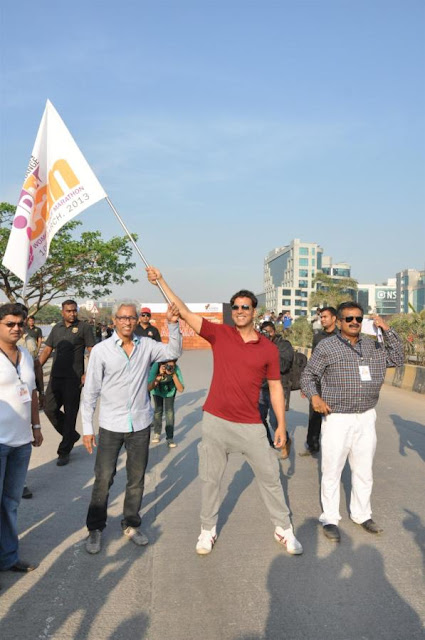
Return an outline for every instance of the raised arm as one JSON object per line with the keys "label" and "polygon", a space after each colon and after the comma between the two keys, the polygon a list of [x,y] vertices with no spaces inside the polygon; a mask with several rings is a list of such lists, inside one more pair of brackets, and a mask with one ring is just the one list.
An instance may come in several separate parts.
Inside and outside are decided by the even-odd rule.
{"label": "raised arm", "polygon": [[196,333],[200,334],[202,323],[202,317],[190,311],[186,304],[175,294],[163,278],[161,272],[156,268],[151,266],[146,269],[149,282],[154,285],[160,284],[168,298],[177,305],[180,316]]}

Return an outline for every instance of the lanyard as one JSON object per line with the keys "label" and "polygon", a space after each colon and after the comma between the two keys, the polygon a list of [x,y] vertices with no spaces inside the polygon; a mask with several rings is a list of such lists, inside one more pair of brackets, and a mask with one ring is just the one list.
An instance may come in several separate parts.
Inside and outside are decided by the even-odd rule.
{"label": "lanyard", "polygon": [[359,351],[357,351],[350,342],[346,342],[339,334],[337,334],[337,338],[344,344],[348,347],[363,361],[362,348],[360,342],[357,343],[359,347]]}
{"label": "lanyard", "polygon": [[14,363],[11,359],[4,351],[4,350],[0,348],[1,353],[3,353],[3,354],[13,366],[15,369],[18,377],[21,383],[23,383],[19,371],[19,350],[18,348],[17,353],[16,362]]}

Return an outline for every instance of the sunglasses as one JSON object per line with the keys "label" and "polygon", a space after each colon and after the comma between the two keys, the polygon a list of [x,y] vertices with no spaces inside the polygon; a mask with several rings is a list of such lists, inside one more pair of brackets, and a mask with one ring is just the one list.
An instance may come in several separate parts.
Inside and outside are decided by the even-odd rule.
{"label": "sunglasses", "polygon": [[24,324],[24,322],[22,321],[18,322],[14,322],[10,321],[11,322],[0,323],[10,328],[14,328],[12,327],[18,326],[19,328],[23,328]]}
{"label": "sunglasses", "polygon": [[348,323],[349,323],[353,321],[355,319],[358,324],[362,323],[363,319],[363,317],[361,316],[348,316],[341,319]]}
{"label": "sunglasses", "polygon": [[147,313],[141,313],[140,316],[143,317],[151,317],[151,314]]}
{"label": "sunglasses", "polygon": [[252,306],[244,304],[239,306],[240,305],[235,305],[230,306],[233,311],[236,311],[240,309],[246,311],[250,310]]}

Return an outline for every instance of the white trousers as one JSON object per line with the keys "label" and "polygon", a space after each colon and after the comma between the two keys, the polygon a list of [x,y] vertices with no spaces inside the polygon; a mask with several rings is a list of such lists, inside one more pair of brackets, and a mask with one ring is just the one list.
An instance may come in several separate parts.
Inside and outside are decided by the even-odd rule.
{"label": "white trousers", "polygon": [[352,520],[359,524],[371,518],[371,506],[370,501],[373,483],[372,465],[376,447],[376,432],[375,428],[376,416],[375,409],[371,409],[363,413],[357,414],[330,414],[322,419],[321,441],[322,461],[321,501],[323,511],[319,519],[322,524],[337,524],[341,517],[339,510],[340,500],[340,485],[341,475],[348,456],[351,471],[351,484],[350,515]]}

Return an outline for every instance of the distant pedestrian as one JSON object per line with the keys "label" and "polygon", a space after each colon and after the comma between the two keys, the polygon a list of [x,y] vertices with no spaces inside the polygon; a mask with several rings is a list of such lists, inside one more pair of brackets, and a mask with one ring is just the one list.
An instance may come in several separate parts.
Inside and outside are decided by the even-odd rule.
{"label": "distant pedestrian", "polygon": [[319,307],[316,309],[316,313],[314,316],[310,321],[312,326],[313,334],[315,334],[320,332],[322,327],[321,322],[321,310]]}
{"label": "distant pedestrian", "polygon": [[[300,455],[313,455],[319,452],[320,448],[320,436],[321,430],[322,414],[314,410],[311,401],[309,404],[309,419],[307,435],[305,447],[306,451]],[[339,331],[336,325],[337,317],[337,310],[333,307],[324,307],[321,311],[321,320],[322,330],[314,334],[312,346],[312,354],[321,340],[338,334]]]}
{"label": "distant pedestrian", "polygon": [[31,444],[38,447],[42,444],[43,438],[40,427],[38,404],[33,363],[33,359],[25,348],[16,346],[22,335],[24,326],[24,313],[20,305],[8,303],[0,306],[0,488],[1,513],[0,522],[0,570],[9,570],[26,573],[35,569],[38,565],[20,560],[17,524],[17,511],[22,495],[31,452]]}
{"label": "distant pedestrian", "polygon": [[158,329],[153,325],[151,323],[151,309],[147,307],[142,307],[139,314],[139,321],[134,333],[140,337],[148,337],[158,342],[161,342],[161,336]]}
{"label": "distant pedestrian", "polygon": [[25,335],[31,338],[35,341],[37,350],[37,356],[39,352],[42,344],[42,332],[40,328],[35,325],[35,319],[32,315],[28,317],[26,323]]}
{"label": "distant pedestrian", "polygon": [[292,324],[293,319],[289,311],[286,311],[283,317],[283,329],[286,330],[290,328]]}
{"label": "distant pedestrian", "polygon": [[44,408],[46,415],[56,430],[63,437],[57,449],[58,456],[57,466],[63,466],[69,463],[71,450],[80,437],[75,428],[79,406],[81,390],[84,380],[84,364],[85,348],[90,352],[95,343],[91,326],[87,323],[79,320],[76,301],[66,300],[62,305],[62,320],[53,327],[46,341],[45,346],[40,356],[41,367],[45,363],[53,351],[54,356],[50,378],[46,392]]}
{"label": "distant pedestrian", "polygon": [[[90,357],[81,407],[84,445],[90,454],[96,446],[95,479],[86,521],[89,535],[86,541],[86,551],[91,554],[99,553],[101,546],[101,534],[106,526],[109,491],[116,473],[117,459],[124,444],[127,454],[126,468],[127,480],[124,502],[124,516],[121,522],[122,534],[139,546],[148,545],[148,537],[140,530],[141,520],[139,513],[143,497],[145,472],[148,459],[150,434],[153,413],[147,388],[149,370],[153,362],[174,360],[180,356],[182,342],[178,321],[178,310],[176,305],[169,305],[167,313],[169,333],[169,344],[163,344],[147,338],[138,338],[134,333],[137,321],[136,307],[130,303],[122,303],[114,310],[115,331],[112,337],[95,346]],[[93,421],[96,404],[100,397],[98,442],[94,434]]]}
{"label": "distant pedestrian", "polygon": [[258,406],[261,385],[264,378],[268,380],[272,405],[277,419],[274,443],[276,447],[282,447],[286,441],[284,396],[280,376],[279,354],[276,346],[254,329],[255,310],[258,302],[252,291],[242,290],[233,295],[230,302],[234,326],[213,323],[191,311],[187,306],[170,288],[156,268],[150,266],[147,270],[149,281],[154,285],[160,284],[165,293],[177,306],[183,320],[198,334],[211,344],[214,361],[214,371],[210,390],[205,404],[202,428],[202,440],[199,446],[199,470],[202,486],[201,529],[195,551],[201,555],[210,554],[217,537],[216,525],[218,516],[221,480],[227,465],[229,453],[238,452],[243,453],[255,473],[261,494],[274,526],[274,538],[291,554],[301,554],[303,549],[294,534],[280,479],[278,459],[268,443]]}
{"label": "distant pedestrian", "polygon": [[[285,405],[285,411],[289,410],[289,405],[291,388],[290,373],[294,357],[294,350],[290,342],[281,335],[276,332],[274,324],[270,321],[262,322],[261,329],[261,333],[270,339],[272,343],[276,345],[279,351],[280,363],[280,371],[281,381],[284,393]],[[267,416],[269,416],[271,429],[275,431],[277,427],[277,419],[271,403],[268,381],[264,379],[261,389],[259,405],[260,415],[268,431]],[[285,459],[289,456],[291,443],[291,438],[287,436],[286,442],[282,449],[282,458]]]}
{"label": "distant pedestrian", "polygon": [[341,518],[339,510],[341,473],[348,458],[351,470],[351,483],[350,516],[354,523],[361,525],[368,533],[377,534],[383,530],[372,520],[371,499],[373,480],[372,466],[376,447],[375,409],[387,367],[401,366],[403,362],[403,345],[401,340],[382,318],[374,316],[374,324],[383,331],[384,345],[371,338],[360,336],[364,312],[360,304],[350,301],[339,305],[337,312],[340,334],[324,339],[318,344],[303,373],[301,384],[302,392],[311,400],[313,409],[323,415],[322,424],[322,466],[321,497],[323,511],[319,519],[326,537],[335,542],[340,542],[338,523]]}
{"label": "distant pedestrian", "polygon": [[152,392],[152,396],[154,401],[154,417],[153,428],[154,434],[152,440],[153,445],[159,443],[162,427],[163,412],[165,412],[165,424],[166,440],[169,448],[177,447],[174,441],[174,431],[175,415],[174,408],[175,398],[177,391],[182,392],[184,388],[183,376],[176,360],[171,360],[167,362],[157,363],[153,364],[149,375],[148,384],[148,390]]}

